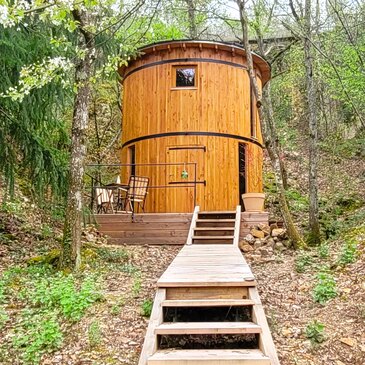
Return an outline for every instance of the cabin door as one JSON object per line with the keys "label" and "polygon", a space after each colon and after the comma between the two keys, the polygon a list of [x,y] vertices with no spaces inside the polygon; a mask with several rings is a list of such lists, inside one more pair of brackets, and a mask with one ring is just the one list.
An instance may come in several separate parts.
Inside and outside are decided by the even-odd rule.
{"label": "cabin door", "polygon": [[172,212],[193,212],[195,205],[204,206],[205,184],[205,162],[206,146],[190,145],[188,146],[168,146],[166,152],[167,156],[166,161],[169,164],[166,168],[166,178],[167,184],[166,197],[167,211]]}

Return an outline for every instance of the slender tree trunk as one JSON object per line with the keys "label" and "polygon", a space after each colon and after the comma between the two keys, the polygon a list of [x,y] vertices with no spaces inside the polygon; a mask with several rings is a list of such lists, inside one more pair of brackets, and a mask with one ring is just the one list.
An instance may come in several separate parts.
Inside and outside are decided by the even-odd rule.
{"label": "slender tree trunk", "polygon": [[320,231],[318,205],[318,132],[318,124],[316,98],[316,87],[313,72],[313,54],[312,45],[309,38],[312,30],[311,21],[311,0],[305,0],[305,18],[304,22],[305,36],[303,41],[304,43],[304,51],[306,75],[307,110],[308,114],[309,138],[309,221],[310,237],[309,242],[312,244],[320,244]]}
{"label": "slender tree trunk", "polygon": [[[294,246],[296,248],[304,245],[303,239],[298,232],[293,222],[286,199],[285,192],[280,163],[275,145],[275,139],[271,138],[272,134],[270,125],[266,119],[273,121],[272,109],[267,112],[271,115],[266,118],[262,106],[262,97],[257,82],[254,71],[252,55],[248,37],[248,23],[245,5],[245,0],[237,0],[240,12],[240,19],[242,28],[243,42],[246,52],[247,64],[250,78],[256,98],[263,136],[265,141],[265,145],[269,154],[274,171],[278,189],[281,212],[288,232],[288,235]],[[269,94],[265,96],[269,99]]]}
{"label": "slender tree trunk", "polygon": [[79,24],[79,47],[85,50],[85,57],[79,60],[76,66],[75,75],[75,82],[78,87],[74,102],[74,110],[72,124],[71,149],[69,179],[69,183],[66,212],[63,235],[62,248],[59,267],[62,269],[73,270],[78,270],[81,263],[81,225],[82,220],[84,163],[86,155],[86,134],[89,118],[89,103],[91,92],[89,80],[91,76],[93,61],[94,42],[92,34],[85,30],[88,18],[87,13],[74,10],[73,13],[74,18]]}
{"label": "slender tree trunk", "polygon": [[196,39],[197,37],[197,27],[196,22],[195,5],[194,0],[185,0],[186,3],[188,8],[189,29],[189,37],[192,39]]}

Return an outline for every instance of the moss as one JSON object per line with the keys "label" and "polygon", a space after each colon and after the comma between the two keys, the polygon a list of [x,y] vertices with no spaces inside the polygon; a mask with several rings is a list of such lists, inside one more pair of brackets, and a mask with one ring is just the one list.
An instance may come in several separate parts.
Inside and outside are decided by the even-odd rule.
{"label": "moss", "polygon": [[29,265],[40,264],[48,264],[54,266],[56,266],[59,260],[60,256],[60,250],[58,249],[54,249],[45,255],[36,256],[31,258],[27,260],[27,264]]}

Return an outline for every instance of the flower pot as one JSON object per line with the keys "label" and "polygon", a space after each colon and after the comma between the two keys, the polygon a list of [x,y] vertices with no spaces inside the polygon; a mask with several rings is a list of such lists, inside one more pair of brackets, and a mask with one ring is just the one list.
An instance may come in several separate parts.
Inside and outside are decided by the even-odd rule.
{"label": "flower pot", "polygon": [[263,193],[245,193],[247,194],[242,194],[243,204],[244,202],[245,211],[252,212],[259,212],[264,210],[264,206],[265,194]]}

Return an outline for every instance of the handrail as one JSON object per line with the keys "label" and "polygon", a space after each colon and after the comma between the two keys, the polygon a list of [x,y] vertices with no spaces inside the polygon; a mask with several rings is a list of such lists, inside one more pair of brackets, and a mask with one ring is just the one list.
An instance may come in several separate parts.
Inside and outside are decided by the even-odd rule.
{"label": "handrail", "polygon": [[[97,185],[102,186],[108,186],[102,182],[101,177],[101,170],[107,168],[114,168],[133,167],[136,172],[138,167],[144,167],[148,166],[157,168],[162,166],[163,170],[164,175],[166,172],[165,168],[169,166],[192,166],[192,171],[194,176],[188,181],[173,181],[173,183],[168,182],[168,184],[154,185],[150,185],[148,188],[149,190],[154,189],[168,189],[175,188],[173,189],[186,188],[193,188],[193,206],[196,207],[197,197],[197,184],[205,184],[205,182],[197,180],[197,162],[177,162],[173,163],[125,163],[103,164],[87,164],[85,167],[85,171],[84,176],[90,178],[90,184],[89,184],[91,192],[91,197],[89,207],[91,211],[94,211],[95,197],[95,188]],[[89,170],[95,169],[93,168],[97,168],[97,177]],[[138,176],[138,173],[133,174]],[[146,173],[141,173],[144,175]]]}
{"label": "handrail", "polygon": [[191,221],[190,227],[186,243],[186,245],[191,245],[192,243],[192,238],[194,234],[194,231],[196,227],[196,220],[197,220],[200,209],[200,207],[199,206],[195,206],[195,207]]}
{"label": "handrail", "polygon": [[234,232],[233,245],[238,247],[239,243],[240,231],[241,213],[241,205],[237,205],[236,209],[235,224]]}

